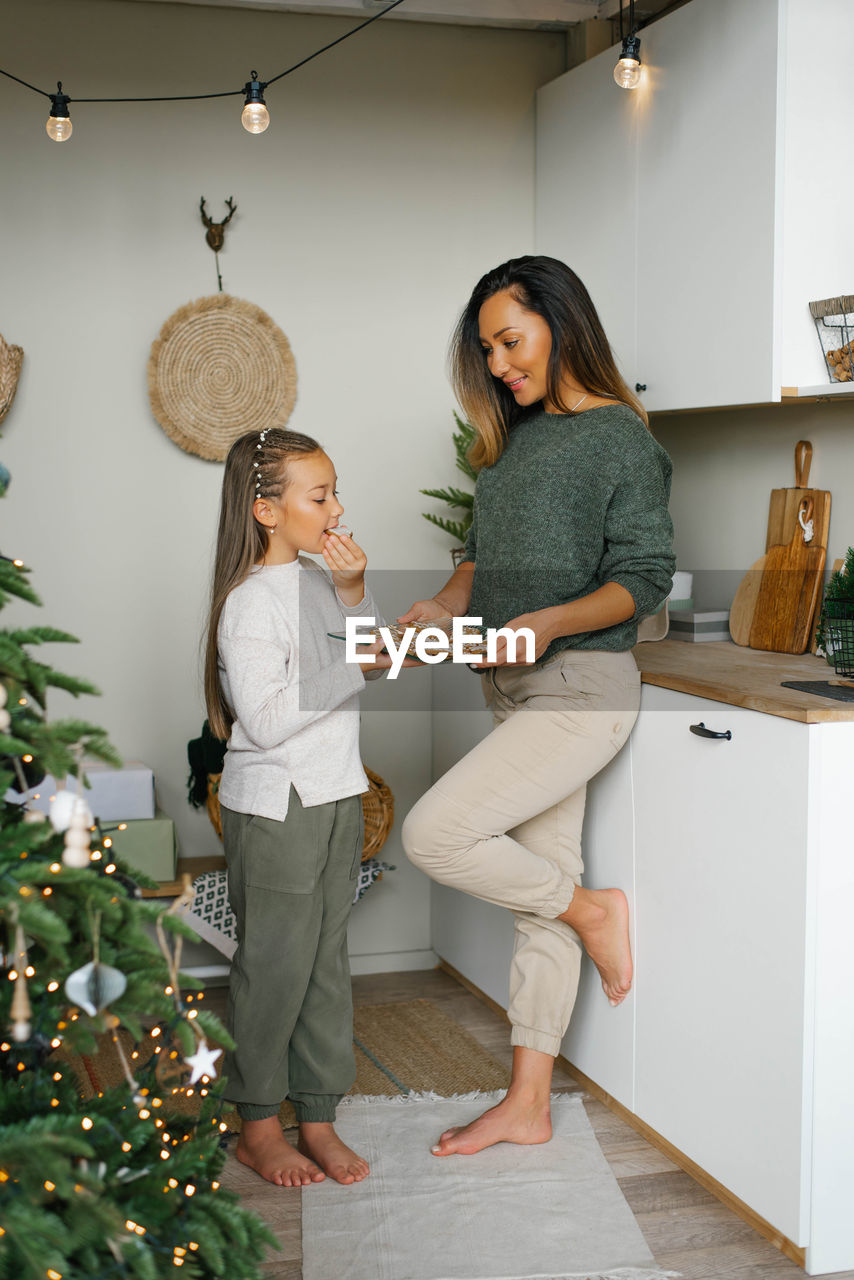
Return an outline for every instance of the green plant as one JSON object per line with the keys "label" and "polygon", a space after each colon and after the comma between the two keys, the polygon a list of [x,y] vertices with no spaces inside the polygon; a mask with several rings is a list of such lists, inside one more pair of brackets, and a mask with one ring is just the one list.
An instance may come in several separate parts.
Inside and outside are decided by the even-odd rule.
{"label": "green plant", "polygon": [[[816,633],[817,646],[826,652],[826,628],[828,613],[828,604],[838,601],[842,601],[854,603],[854,548],[849,547],[842,566],[833,572],[824,593],[820,620]],[[827,655],[829,661],[833,655]]]}
{"label": "green plant", "polygon": [[[460,544],[464,543],[472,522],[474,496],[472,492],[449,485],[446,489],[421,489],[420,493],[444,502],[451,508],[463,511],[462,519],[455,520],[429,513],[422,513],[425,519],[436,525],[448,533]],[[454,418],[458,429],[453,435],[457,468],[474,483],[476,479],[476,472],[468,458],[468,453],[476,435],[474,427],[464,421],[454,411]]]}

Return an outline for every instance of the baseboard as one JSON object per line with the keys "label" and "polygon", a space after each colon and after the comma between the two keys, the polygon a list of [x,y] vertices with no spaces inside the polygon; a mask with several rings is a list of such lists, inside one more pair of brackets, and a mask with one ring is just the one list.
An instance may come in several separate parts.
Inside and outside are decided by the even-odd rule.
{"label": "baseboard", "polygon": [[[564,1057],[560,1054],[555,1061],[588,1092],[673,1162],[773,1245],[785,1256],[801,1267],[805,1267],[806,1249],[796,1245],[686,1155],[611,1096]],[[508,1022],[506,1010],[440,957],[438,967],[458,982],[494,1012]]]}
{"label": "baseboard", "polygon": [[350,956],[350,969],[352,974],[360,976],[364,975],[397,972],[405,972],[437,968],[438,960],[436,953],[429,949],[424,950],[388,953],[374,953]]}

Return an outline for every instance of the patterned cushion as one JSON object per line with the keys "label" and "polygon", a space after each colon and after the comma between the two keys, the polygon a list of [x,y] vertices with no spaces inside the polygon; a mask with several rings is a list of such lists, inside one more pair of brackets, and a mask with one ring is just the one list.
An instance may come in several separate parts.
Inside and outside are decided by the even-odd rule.
{"label": "patterned cushion", "polygon": [[[197,917],[230,940],[236,941],[236,929],[234,917],[229,906],[227,888],[227,874],[223,869],[204,873],[194,880],[195,897],[190,910]],[[367,892],[384,871],[396,869],[390,864],[371,858],[360,864],[354,903]]]}

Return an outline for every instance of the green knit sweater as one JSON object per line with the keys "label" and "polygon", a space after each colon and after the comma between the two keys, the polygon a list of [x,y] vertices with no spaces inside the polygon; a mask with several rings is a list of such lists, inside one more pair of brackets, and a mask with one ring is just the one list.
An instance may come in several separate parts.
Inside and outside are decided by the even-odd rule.
{"label": "green knit sweater", "polygon": [[548,414],[539,406],[514,426],[499,460],[479,473],[476,485],[473,523],[465,546],[465,560],[476,562],[469,615],[482,617],[485,627],[499,627],[525,613],[573,601],[612,581],[620,584],[633,596],[637,611],[631,619],[601,630],[560,637],[545,650],[540,663],[563,648],[626,650],[636,642],[638,621],[658,608],[671,589],[675,560],[672,548],[673,529],[667,507],[672,469],[670,459],[633,411],[621,404],[601,406],[576,415]]}

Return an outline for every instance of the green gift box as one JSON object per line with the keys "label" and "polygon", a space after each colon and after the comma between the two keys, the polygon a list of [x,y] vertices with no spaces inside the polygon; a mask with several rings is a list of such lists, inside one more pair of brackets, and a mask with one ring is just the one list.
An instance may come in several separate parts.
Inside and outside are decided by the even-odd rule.
{"label": "green gift box", "polygon": [[176,878],[177,842],[174,822],[161,810],[155,809],[155,818],[128,820],[123,830],[113,830],[108,833],[113,842],[112,848],[116,856],[157,881],[170,881]]}

